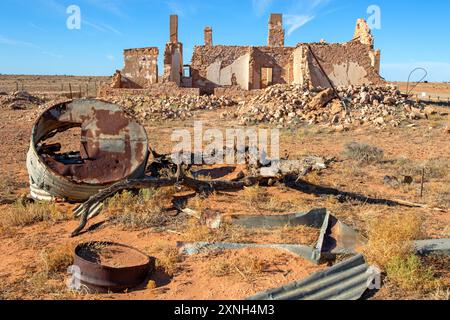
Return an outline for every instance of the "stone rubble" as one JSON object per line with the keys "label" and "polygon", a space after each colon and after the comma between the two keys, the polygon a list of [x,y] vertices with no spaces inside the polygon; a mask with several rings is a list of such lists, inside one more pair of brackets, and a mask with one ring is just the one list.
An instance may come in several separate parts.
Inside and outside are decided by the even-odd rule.
{"label": "stone rubble", "polygon": [[[142,122],[147,121],[176,120],[184,121],[193,117],[196,111],[224,109],[221,118],[235,119],[242,125],[253,125],[263,123],[275,125],[281,127],[290,127],[298,125],[320,125],[333,128],[337,131],[352,129],[364,126],[373,126],[383,128],[387,126],[397,127],[401,124],[414,125],[415,120],[426,119],[437,112],[434,108],[409,100],[392,85],[378,86],[351,86],[344,88],[336,88],[341,99],[338,99],[332,89],[310,88],[294,85],[274,85],[258,92],[257,95],[243,97],[237,101],[229,97],[185,95],[180,94],[176,96],[159,97],[150,95],[117,95],[102,97],[103,100],[120,105],[131,115]],[[0,92],[0,104],[2,108],[21,109],[38,107],[42,109],[48,107],[54,102],[22,91],[9,94]],[[345,101],[345,107],[341,100]]]}
{"label": "stone rubble", "polygon": [[36,107],[44,103],[44,100],[36,96],[32,95],[25,91],[18,91],[10,94],[4,93],[5,92],[0,93],[0,107],[15,110],[19,110],[31,108]]}
{"label": "stone rubble", "polygon": [[339,96],[345,101],[345,108],[332,89],[309,89],[301,86],[291,85],[275,85],[264,90],[261,94],[246,101],[241,101],[238,107],[232,111],[227,111],[222,114],[223,118],[237,118],[241,125],[247,125],[263,123],[269,123],[284,126],[290,126],[303,123],[323,125],[343,129],[368,125],[383,127],[389,125],[395,127],[399,126],[401,122],[422,119],[435,112],[431,107],[425,108],[417,102],[408,100],[401,92],[391,85],[381,86],[364,86],[358,87],[352,86],[337,89]]}
{"label": "stone rubble", "polygon": [[116,96],[103,98],[108,102],[115,103],[121,106],[130,114],[140,121],[178,120],[185,120],[193,117],[195,111],[202,110],[213,110],[219,108],[234,106],[237,103],[231,99],[226,97],[206,96],[196,96],[184,95],[169,97],[164,97],[144,96]]}

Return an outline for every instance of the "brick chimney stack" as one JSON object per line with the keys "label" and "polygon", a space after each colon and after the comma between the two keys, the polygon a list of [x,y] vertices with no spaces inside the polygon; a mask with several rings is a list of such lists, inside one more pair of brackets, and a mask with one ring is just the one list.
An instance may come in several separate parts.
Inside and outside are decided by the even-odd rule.
{"label": "brick chimney stack", "polygon": [[213,46],[213,31],[211,27],[207,26],[204,30],[204,38],[205,46]]}
{"label": "brick chimney stack", "polygon": [[271,47],[284,47],[284,44],[285,32],[283,28],[283,19],[282,14],[271,14],[270,16],[269,25],[269,29],[268,46]]}
{"label": "brick chimney stack", "polygon": [[170,18],[170,43],[178,43],[178,16],[176,15],[171,15]]}

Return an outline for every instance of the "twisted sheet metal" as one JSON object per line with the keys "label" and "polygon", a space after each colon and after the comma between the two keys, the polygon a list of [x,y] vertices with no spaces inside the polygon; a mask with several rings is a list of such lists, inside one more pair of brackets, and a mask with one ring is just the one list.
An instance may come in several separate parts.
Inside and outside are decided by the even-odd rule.
{"label": "twisted sheet metal", "polygon": [[275,244],[256,244],[234,243],[220,243],[196,242],[192,243],[182,242],[178,242],[177,245],[179,247],[182,254],[192,255],[213,250],[235,250],[248,248],[267,249],[275,249],[287,251],[293,254],[306,259],[310,260],[312,262],[316,262],[314,259],[314,249],[310,247],[301,245]]}
{"label": "twisted sheet metal", "polygon": [[181,253],[191,255],[213,250],[232,250],[248,248],[267,248],[284,250],[299,256],[317,264],[323,259],[328,260],[332,260],[339,254],[356,254],[359,247],[363,245],[366,240],[355,231],[338,220],[325,209],[316,209],[306,213],[300,213],[285,215],[264,216],[258,215],[233,215],[231,218],[231,223],[238,226],[251,229],[265,229],[278,228],[288,226],[305,226],[320,229],[320,234],[316,243],[314,246],[283,244],[265,244],[243,243],[220,243],[198,242],[179,242],[178,245]]}
{"label": "twisted sheet metal", "polygon": [[363,295],[373,282],[375,275],[371,268],[367,265],[362,255],[357,255],[328,269],[316,273],[306,279],[260,293],[252,297],[247,300],[357,300]]}

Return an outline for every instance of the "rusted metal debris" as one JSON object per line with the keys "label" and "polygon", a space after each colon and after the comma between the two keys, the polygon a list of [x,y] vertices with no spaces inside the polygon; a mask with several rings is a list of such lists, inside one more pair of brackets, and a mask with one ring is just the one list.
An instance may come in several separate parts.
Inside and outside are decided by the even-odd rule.
{"label": "rusted metal debris", "polygon": [[[35,124],[32,131],[31,143],[27,158],[27,166],[30,178],[31,195],[34,199],[50,201],[57,199],[62,199],[68,201],[81,202],[85,201],[106,187],[128,178],[136,178],[143,177],[149,155],[147,134],[145,130],[139,123],[129,116],[117,105],[93,99],[80,99],[57,104],[44,111]],[[52,144],[46,144],[47,139],[72,128],[81,128],[80,150],[61,154],[61,147],[60,143]]]}
{"label": "rusted metal debris", "polygon": [[360,299],[365,292],[369,289],[376,286],[379,276],[378,271],[374,268],[370,268],[366,263],[363,255],[357,255],[349,259],[333,266],[323,271],[318,272],[307,278],[278,288],[269,290],[248,298],[248,300],[355,300]]}
{"label": "rusted metal debris", "polygon": [[418,240],[414,242],[414,247],[417,253],[417,254],[422,255],[437,254],[442,255],[450,255],[450,238],[446,238],[448,239],[436,239],[422,240]]}
{"label": "rusted metal debris", "polygon": [[211,251],[232,250],[236,250],[249,248],[258,249],[274,249],[286,251],[302,258],[308,259],[312,262],[317,263],[314,259],[314,249],[310,247],[303,245],[279,244],[267,244],[245,243],[224,243],[216,242],[212,243],[208,242],[178,242],[177,245],[180,250],[180,254],[192,255],[199,254],[205,252]]}
{"label": "rusted metal debris", "polygon": [[324,260],[330,260],[335,259],[337,255],[342,255],[357,254],[365,243],[366,239],[357,232],[337,219],[325,209],[316,209],[306,213],[301,213],[286,215],[267,216],[255,215],[236,215],[231,217],[231,224],[250,229],[277,228],[282,228],[286,226],[305,226],[320,229],[320,234],[316,243],[313,247],[302,245],[272,244],[213,243],[197,242],[192,243],[184,242],[179,242],[178,245],[182,253],[191,255],[210,250],[238,249],[247,248],[270,248],[284,250],[304,258],[316,264]]}
{"label": "rusted metal debris", "polygon": [[[74,265],[75,269],[72,273],[74,278],[72,282],[77,282],[81,285],[87,288],[89,292],[96,293],[121,292],[135,287],[143,283],[146,279],[149,273],[153,271],[155,267],[155,259],[148,256],[137,249],[121,244],[109,242],[89,242],[78,245],[75,251]],[[107,248],[111,248],[111,257],[120,253],[122,261],[125,257],[129,257],[130,261],[124,261],[127,265],[120,266],[105,265],[101,260],[100,254],[101,248]]]}

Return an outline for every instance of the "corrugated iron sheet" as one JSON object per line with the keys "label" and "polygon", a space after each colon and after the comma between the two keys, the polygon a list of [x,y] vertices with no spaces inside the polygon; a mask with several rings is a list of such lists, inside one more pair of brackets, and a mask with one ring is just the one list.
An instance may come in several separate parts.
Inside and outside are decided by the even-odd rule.
{"label": "corrugated iron sheet", "polygon": [[177,245],[179,247],[182,254],[192,255],[197,254],[211,250],[235,250],[248,248],[271,249],[275,249],[287,251],[291,253],[316,263],[314,251],[314,249],[310,247],[301,245],[275,244],[261,244],[247,243],[249,244],[241,243],[221,243],[195,242],[191,243],[187,242],[178,242]]}
{"label": "corrugated iron sheet", "polygon": [[[143,176],[149,155],[147,135],[144,128],[136,121],[123,112],[119,106],[98,100],[90,99],[81,99],[57,104],[44,111],[33,127],[29,152],[27,158],[27,167],[30,178],[31,196],[39,200],[51,200],[57,197],[68,201],[83,202],[102,189],[126,178],[138,178]],[[72,153],[58,154],[58,146],[46,146],[45,141],[59,133],[75,127],[81,127],[80,149]]]}
{"label": "corrugated iron sheet", "polygon": [[374,276],[362,255],[357,255],[328,269],[314,274],[306,279],[260,293],[247,300],[356,300],[360,298],[370,286],[373,281]]}
{"label": "corrugated iron sheet", "polygon": [[450,255],[450,239],[432,239],[428,240],[421,240],[415,241],[415,248],[418,254],[422,255],[433,254],[441,254]]}

